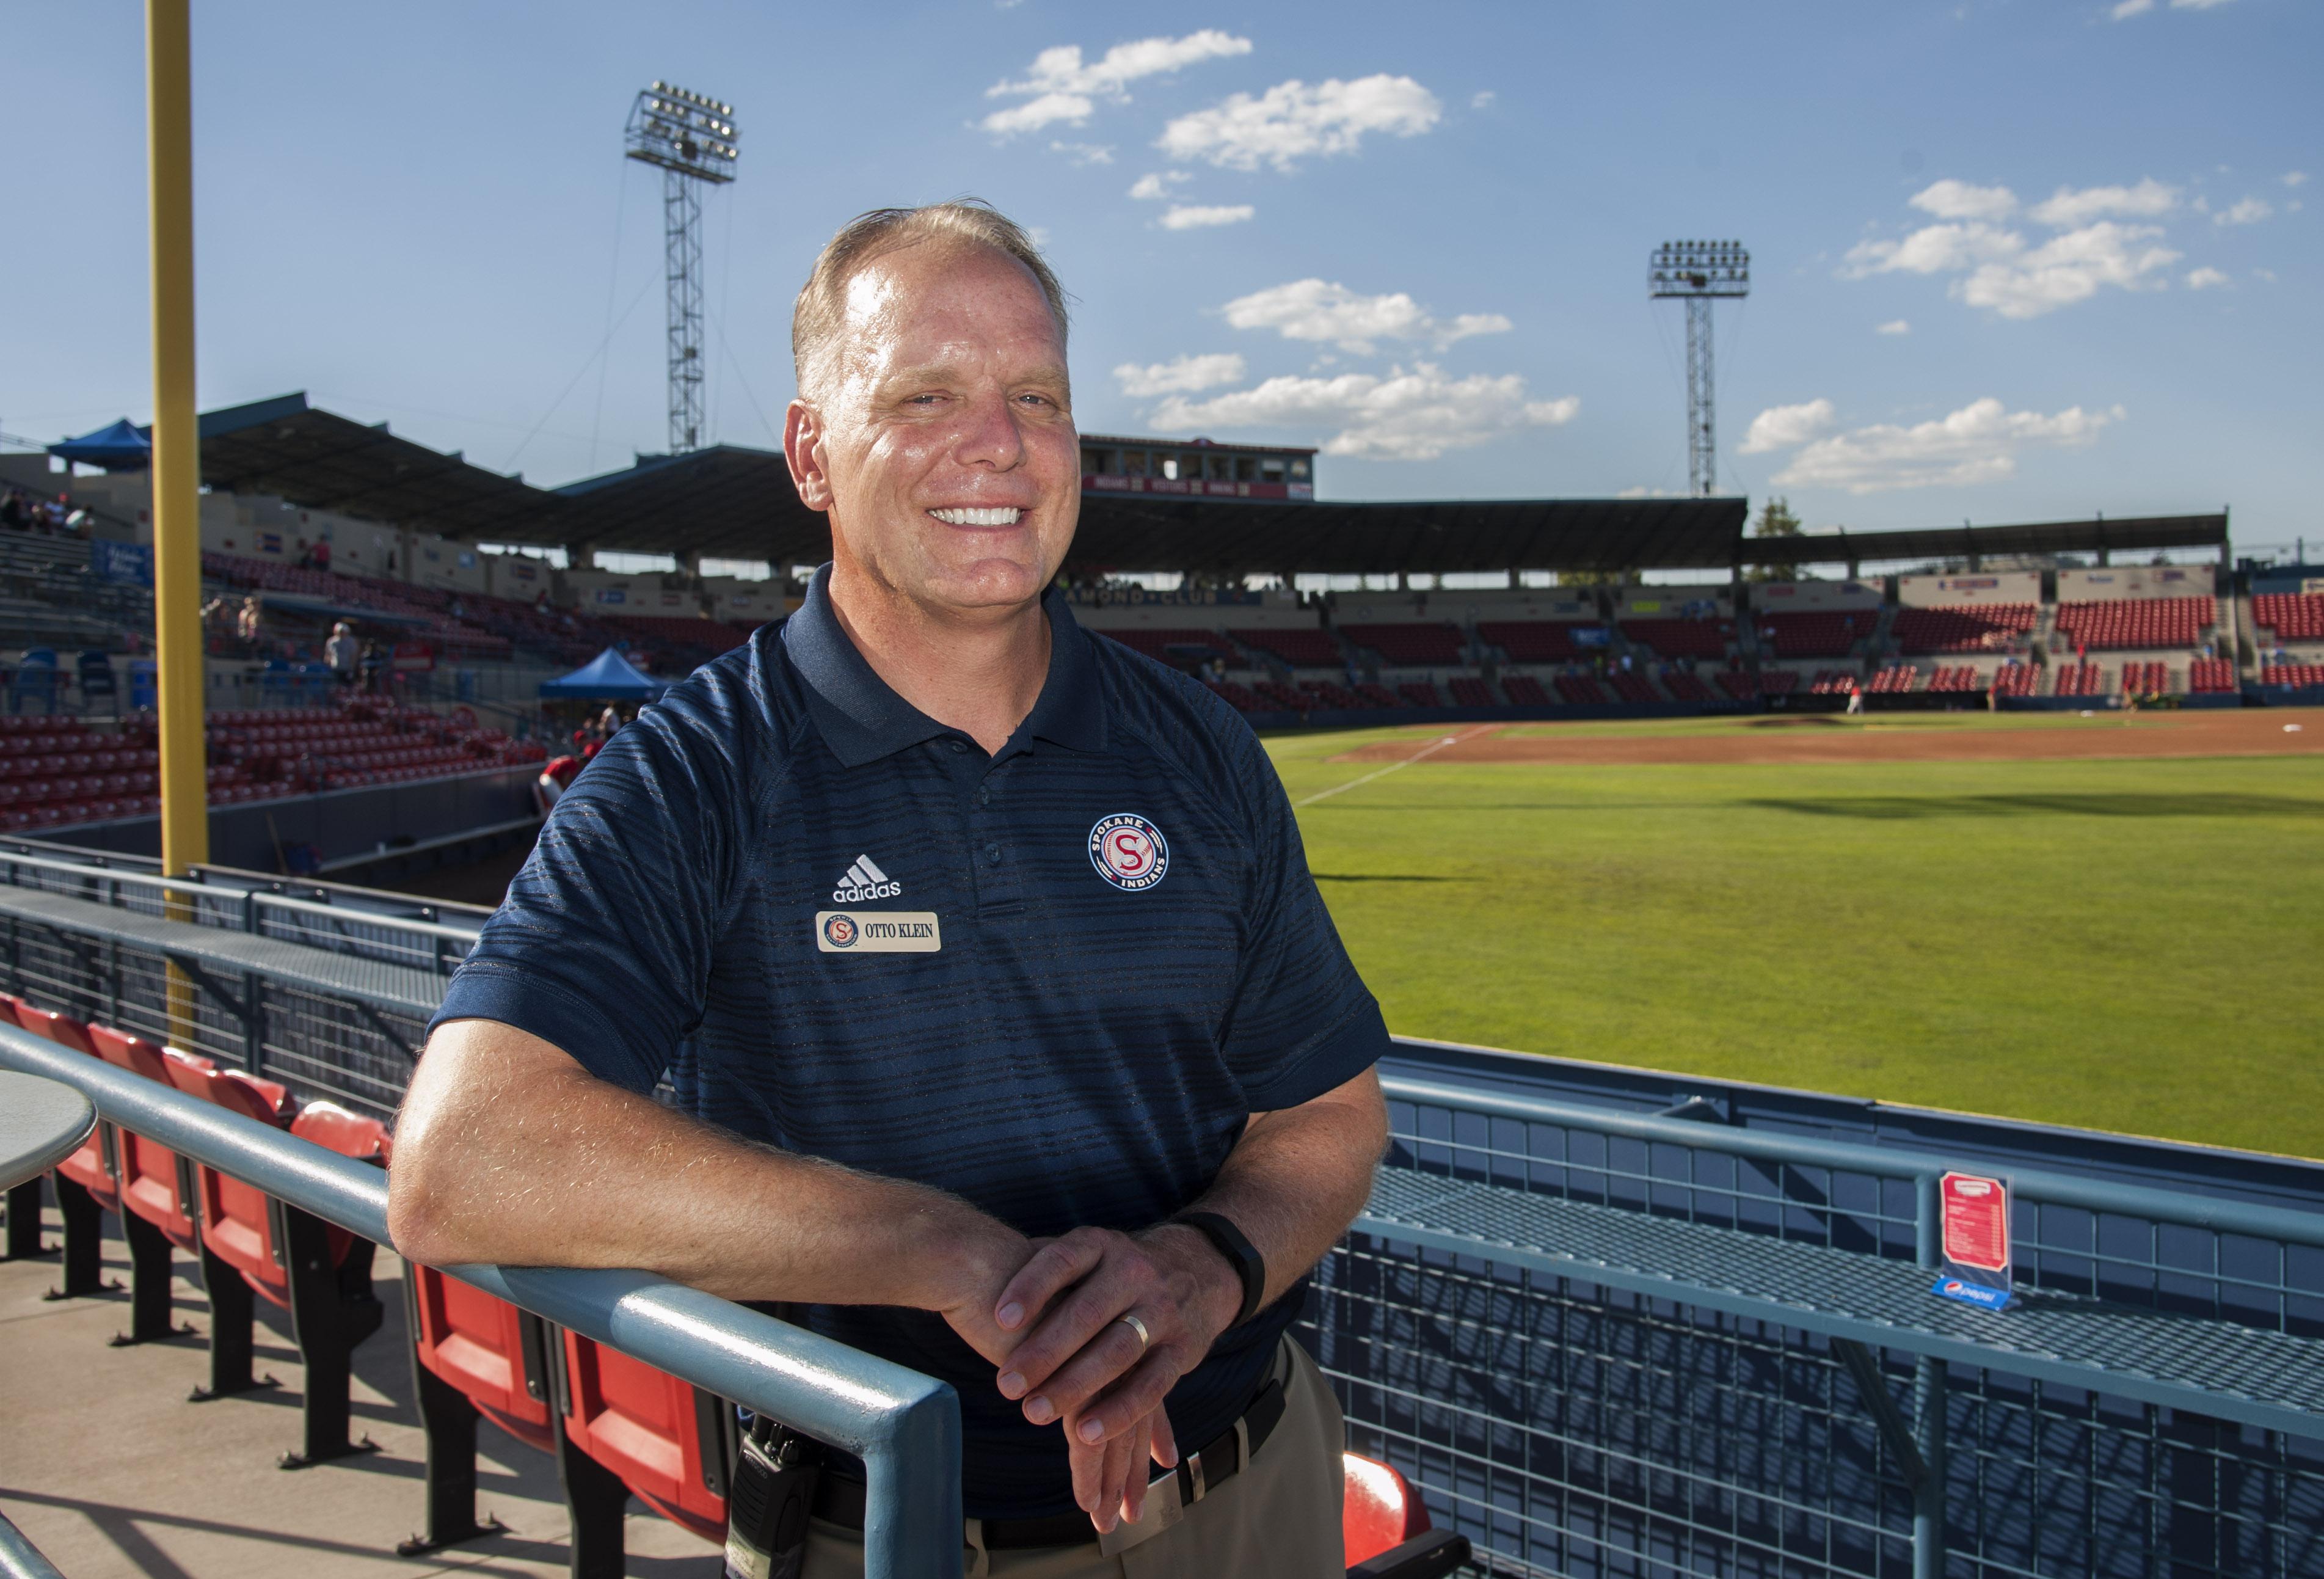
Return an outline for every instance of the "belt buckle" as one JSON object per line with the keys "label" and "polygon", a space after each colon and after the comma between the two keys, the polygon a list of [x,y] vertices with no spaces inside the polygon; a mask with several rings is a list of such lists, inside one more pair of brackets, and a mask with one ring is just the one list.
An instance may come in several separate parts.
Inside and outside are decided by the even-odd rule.
{"label": "belt buckle", "polygon": [[1110,1557],[1132,1548],[1180,1523],[1184,1512],[1178,1473],[1172,1469],[1150,1479],[1144,1512],[1137,1524],[1119,1523],[1112,1531],[1098,1533],[1098,1545],[1102,1556]]}

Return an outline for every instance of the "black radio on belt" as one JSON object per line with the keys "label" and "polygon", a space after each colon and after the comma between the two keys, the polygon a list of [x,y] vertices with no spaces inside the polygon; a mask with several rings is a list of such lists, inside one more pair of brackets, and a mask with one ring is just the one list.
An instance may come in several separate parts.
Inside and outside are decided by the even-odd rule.
{"label": "black radio on belt", "polygon": [[729,1526],[724,1559],[725,1579],[798,1579],[803,1567],[808,1519],[820,1475],[819,1453],[814,1442],[760,1414],[742,1439],[729,1496]]}

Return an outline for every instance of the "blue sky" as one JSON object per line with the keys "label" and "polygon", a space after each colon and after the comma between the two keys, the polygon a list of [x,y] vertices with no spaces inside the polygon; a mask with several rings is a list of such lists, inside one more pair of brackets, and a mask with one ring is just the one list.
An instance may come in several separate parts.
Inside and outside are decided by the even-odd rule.
{"label": "blue sky", "polygon": [[[1787,494],[1813,529],[2233,509],[2239,544],[2317,536],[2318,385],[2324,9],[2291,0],[1856,5],[1354,4],[1150,7],[1022,0],[841,7],[663,4],[318,5],[244,0],[196,7],[200,400],[208,407],[306,388],[318,403],[550,484],[663,448],[659,176],[619,154],[631,96],[657,77],[731,100],[742,132],[742,179],[707,202],[713,429],[725,441],[769,446],[789,393],[788,302],[821,241],[861,208],[977,193],[1038,229],[1074,295],[1077,413],[1085,430],[1191,432],[1323,446],[1321,491],[1342,498],[1616,494],[1685,486],[1680,313],[1645,298],[1646,256],[1664,238],[1738,236],[1754,253],[1754,295],[1720,322],[1721,481],[1729,492]],[[13,199],[0,338],[0,430],[45,439],[148,411],[141,8],[115,0],[14,5],[5,23]]]}

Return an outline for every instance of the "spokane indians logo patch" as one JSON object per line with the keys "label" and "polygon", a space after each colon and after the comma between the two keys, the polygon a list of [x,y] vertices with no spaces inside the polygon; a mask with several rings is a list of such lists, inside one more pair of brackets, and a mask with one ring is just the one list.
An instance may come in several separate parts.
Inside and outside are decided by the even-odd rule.
{"label": "spokane indians logo patch", "polygon": [[1098,873],[1115,887],[1129,891],[1140,891],[1159,882],[1168,871],[1169,854],[1167,843],[1157,826],[1139,815],[1124,813],[1102,817],[1092,828],[1088,843],[1090,859]]}

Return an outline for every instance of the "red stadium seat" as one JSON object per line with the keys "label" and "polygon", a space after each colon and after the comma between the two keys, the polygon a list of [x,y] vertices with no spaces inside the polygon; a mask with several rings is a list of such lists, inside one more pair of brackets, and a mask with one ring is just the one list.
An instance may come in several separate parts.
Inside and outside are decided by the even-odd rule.
{"label": "red stadium seat", "polygon": [[[1488,683],[1480,677],[1459,676],[1449,679],[1448,685],[1454,706],[1481,708],[1497,706]],[[1504,688],[1513,704],[1521,700],[1514,688],[1520,683],[1532,688],[1534,705],[1545,704],[1546,698],[1540,692],[1537,683],[1524,676],[1505,682]]]}
{"label": "red stadium seat", "polygon": [[2255,623],[2261,630],[2272,632],[2276,642],[2324,642],[2324,594],[2259,594],[2253,598]]}
{"label": "red stadium seat", "polygon": [[1339,627],[1339,634],[1351,643],[1378,651],[1386,663],[1397,667],[1452,666],[1462,662],[1465,642],[1459,628],[1448,623],[1349,623]]}
{"label": "red stadium seat", "polygon": [[[191,1161],[126,1128],[115,1125],[114,1139],[124,1236],[133,1260],[131,1332],[115,1339],[115,1344],[157,1340],[193,1330],[175,1324],[171,1316],[172,1247],[198,1254],[193,1167]],[[92,1023],[88,1030],[100,1057],[115,1067],[164,1085],[171,1085],[164,1058],[189,1057],[105,1025]]]}
{"label": "red stadium seat", "polygon": [[417,1556],[497,1529],[477,1522],[475,1505],[477,1420],[487,1419],[526,1445],[552,1454],[558,1451],[551,1408],[553,1331],[540,1318],[431,1268],[409,1262],[406,1279],[406,1316],[413,1341],[412,1372],[426,1446],[426,1521],[422,1534],[397,1547],[400,1556]]}
{"label": "red stadium seat", "polygon": [[[121,1210],[111,1128],[100,1122],[87,1142],[50,1172],[65,1230],[62,1283],[50,1294],[52,1298],[79,1297],[101,1293],[106,1287],[102,1271],[104,1212]],[[83,1022],[58,1011],[42,1010],[11,994],[3,1005],[24,1030],[75,1051],[95,1057],[97,1054]]]}
{"label": "red stadium seat", "polygon": [[[1526,675],[1506,676],[1501,682],[1502,691],[1510,705],[1526,706],[1543,706],[1551,705],[1549,697],[1536,678]],[[1460,697],[1463,685],[1474,686],[1480,697],[1476,702],[1462,705],[1493,706],[1486,683],[1480,679],[1464,680],[1455,679],[1452,683],[1457,701]]]}
{"label": "red stadium seat", "polygon": [[1434,1529],[1426,1507],[1402,1475],[1389,1464],[1347,1452],[1343,1456],[1342,1536],[1345,1564],[1350,1579],[1437,1579],[1469,1562],[1472,1553],[1467,1537]]}
{"label": "red stadium seat", "polygon": [[678,1525],[713,1543],[724,1540],[733,1408],[721,1399],[627,1355],[567,1332],[562,1334],[558,1425],[560,1473],[566,1485],[573,1534],[574,1572],[620,1573],[623,1488]]}
{"label": "red stadium seat", "polygon": [[1499,647],[1511,663],[1546,663],[1568,661],[1587,655],[1572,639],[1577,631],[1603,629],[1594,623],[1566,622],[1480,622],[1477,627],[1478,638],[1487,645]]}

